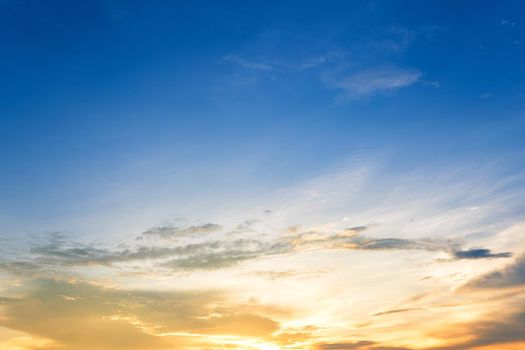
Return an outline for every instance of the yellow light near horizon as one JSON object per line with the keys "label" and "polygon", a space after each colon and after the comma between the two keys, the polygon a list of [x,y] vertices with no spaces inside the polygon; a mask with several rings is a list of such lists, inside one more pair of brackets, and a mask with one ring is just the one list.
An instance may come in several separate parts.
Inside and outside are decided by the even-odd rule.
{"label": "yellow light near horizon", "polygon": [[8,340],[4,342],[0,343],[0,350],[30,350],[43,349],[51,345],[52,345],[53,341],[41,338],[37,338],[29,336],[23,336],[19,337],[15,337]]}

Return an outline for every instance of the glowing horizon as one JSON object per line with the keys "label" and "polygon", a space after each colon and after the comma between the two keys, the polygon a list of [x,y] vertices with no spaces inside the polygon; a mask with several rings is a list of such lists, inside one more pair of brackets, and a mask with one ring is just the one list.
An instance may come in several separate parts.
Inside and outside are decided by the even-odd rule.
{"label": "glowing horizon", "polygon": [[0,233],[0,350],[172,350],[516,350],[525,348],[525,195],[524,50],[525,19],[520,1],[488,2],[477,4],[435,1],[289,2],[185,2],[145,4],[141,2],[100,1],[86,2],[9,0],[0,2],[4,48],[1,114]]}

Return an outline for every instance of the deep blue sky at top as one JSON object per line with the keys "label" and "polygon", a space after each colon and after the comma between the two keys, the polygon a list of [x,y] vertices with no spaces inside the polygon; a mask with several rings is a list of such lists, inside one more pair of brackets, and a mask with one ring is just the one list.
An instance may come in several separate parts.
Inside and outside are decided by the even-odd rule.
{"label": "deep blue sky at top", "polygon": [[[509,167],[523,167],[525,87],[525,6],[522,1],[85,1],[39,1],[5,0],[0,1],[0,162],[0,207],[4,217],[30,212],[50,213],[52,206],[58,211],[94,196],[106,183],[140,179],[153,186],[158,172],[206,191],[206,186],[270,186],[290,182],[358,154],[392,153],[395,161],[408,167],[445,159],[475,164],[505,156]],[[394,89],[341,100],[337,83],[347,76],[376,67],[415,70],[421,74],[417,81]],[[245,163],[250,170],[236,171]]]}

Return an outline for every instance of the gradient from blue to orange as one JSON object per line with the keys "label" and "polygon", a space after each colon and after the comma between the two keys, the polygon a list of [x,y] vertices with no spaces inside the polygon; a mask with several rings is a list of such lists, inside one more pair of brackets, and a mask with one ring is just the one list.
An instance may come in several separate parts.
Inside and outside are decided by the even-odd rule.
{"label": "gradient from blue to orange", "polygon": [[[525,7],[521,1],[384,1],[192,2],[88,1],[0,1],[0,161],[0,237],[4,243],[0,249],[0,349],[115,349],[131,347],[129,343],[107,340],[130,334],[137,348],[333,349],[428,348],[436,349],[521,348],[525,338],[519,335],[525,324],[523,301],[525,181]],[[58,332],[65,322],[104,335],[94,341],[88,335]],[[32,324],[48,317],[50,329]],[[163,315],[162,310],[172,308],[177,316]],[[177,306],[167,301],[182,298],[185,302]],[[83,299],[87,304],[68,308]],[[139,296],[127,299],[129,290]],[[421,321],[435,317],[435,324]],[[491,318],[491,312],[507,310]],[[123,305],[132,305],[129,315]]]}

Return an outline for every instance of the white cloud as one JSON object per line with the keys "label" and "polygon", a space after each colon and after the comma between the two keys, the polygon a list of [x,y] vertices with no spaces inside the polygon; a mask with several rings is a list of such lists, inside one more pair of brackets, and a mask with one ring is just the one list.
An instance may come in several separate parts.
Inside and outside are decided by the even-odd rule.
{"label": "white cloud", "polygon": [[223,58],[226,62],[233,63],[247,70],[264,72],[275,71],[281,72],[292,71],[299,71],[316,68],[325,64],[331,63],[342,58],[346,55],[345,51],[338,49],[328,51],[321,55],[315,56],[305,57],[293,60],[273,59],[247,59],[238,55],[228,55]]}
{"label": "white cloud", "polygon": [[261,71],[273,71],[277,69],[274,65],[267,63],[255,61],[250,61],[236,55],[228,55],[224,57],[224,60],[230,62],[237,64],[242,67],[246,69]]}
{"label": "white cloud", "polygon": [[517,24],[513,21],[503,18],[500,21],[500,25],[506,27],[515,27],[516,25]]}
{"label": "white cloud", "polygon": [[374,67],[354,73],[345,77],[334,84],[335,88],[343,90],[343,92],[337,97],[338,101],[344,101],[354,99],[358,99],[378,94],[382,94],[392,92],[404,87],[406,87],[418,82],[422,74],[420,71],[413,69],[405,69],[393,67]]}

